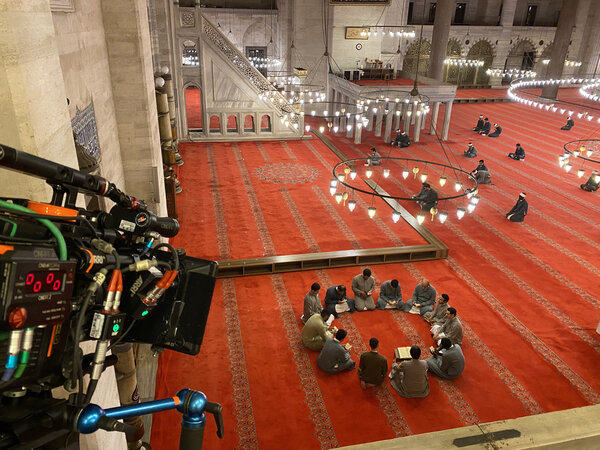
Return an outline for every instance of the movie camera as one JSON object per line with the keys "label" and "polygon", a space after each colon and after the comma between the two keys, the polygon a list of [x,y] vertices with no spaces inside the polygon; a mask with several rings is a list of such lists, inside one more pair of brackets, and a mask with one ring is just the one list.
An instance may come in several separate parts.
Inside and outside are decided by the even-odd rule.
{"label": "movie camera", "polygon": [[[175,408],[183,414],[181,448],[201,448],[206,412],[214,414],[220,438],[223,431],[220,405],[209,402],[201,392],[184,389],[172,398],[104,410],[90,402],[104,368],[117,360],[106,352],[116,344],[126,342],[149,343],[157,350],[168,349],[192,355],[199,352],[210,307],[218,263],[188,256],[185,251],[160,242],[161,237],[173,237],[180,231],[177,219],[158,217],[146,208],[146,203],[124,193],[108,180],[0,144],[0,166],[45,180],[54,189],[50,203],[40,203],[25,199],[0,198],[0,374],[0,393],[3,403],[0,409],[0,448],[64,448],[67,437],[100,429],[127,431],[120,419]],[[79,194],[104,197],[115,203],[109,212],[81,208],[76,205]],[[53,398],[51,390],[60,386],[72,393],[68,400]],[[95,340],[95,352],[85,356],[80,348],[80,342]],[[86,390],[83,381],[86,374],[90,377]]]}

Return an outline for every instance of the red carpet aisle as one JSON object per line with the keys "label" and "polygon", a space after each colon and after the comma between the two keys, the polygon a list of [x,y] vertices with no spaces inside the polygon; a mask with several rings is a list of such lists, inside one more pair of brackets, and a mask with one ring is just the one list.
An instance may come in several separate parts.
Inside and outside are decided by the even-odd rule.
{"label": "red carpet aisle", "polygon": [[[427,226],[451,248],[449,260],[372,267],[377,283],[398,277],[406,300],[420,278],[427,277],[439,292],[447,292],[465,327],[464,351],[468,364],[462,376],[450,383],[430,377],[431,394],[425,399],[401,399],[389,385],[373,391],[361,391],[354,372],[335,376],[325,375],[316,368],[316,353],[304,350],[300,342],[302,299],[312,281],[323,285],[349,283],[360,267],[218,281],[201,353],[196,358],[167,352],[160,357],[157,397],[173,395],[181,387],[197,388],[224,405],[226,435],[223,441],[216,439],[213,419],[207,421],[205,448],[281,448],[326,448],[600,403],[600,337],[594,331],[599,318],[600,251],[600,196],[580,191],[577,175],[564,173],[556,163],[564,141],[595,133],[595,124],[579,121],[571,132],[560,131],[564,117],[514,104],[479,104],[453,106],[453,124],[448,145],[462,166],[471,171],[477,162],[460,156],[471,139],[491,171],[494,185],[480,187],[481,201],[474,214],[457,221],[454,204],[444,205],[451,213],[446,224],[427,221]],[[416,237],[393,224],[380,204],[375,221],[365,217],[366,198],[352,215],[328,194],[329,167],[337,160],[318,140],[307,141],[280,143],[196,144],[181,146],[185,162],[181,175],[184,191],[178,198],[182,229],[174,244],[187,247],[189,254],[220,259],[277,253],[369,247],[373,244],[394,245],[408,244]],[[390,361],[394,346],[416,343],[424,350],[432,343],[426,324],[418,317],[388,310],[344,315],[337,325],[348,330],[355,361],[374,335],[381,340],[381,351]],[[268,165],[293,162],[316,168],[322,174],[308,183],[271,183],[259,178],[257,170]],[[152,444],[159,449],[177,448],[180,415],[165,413],[154,416]],[[425,132],[421,143],[394,150],[393,155],[442,161],[440,146]],[[342,135],[328,135],[347,155],[364,154],[375,144],[385,154],[384,142],[363,130],[363,144],[356,146]],[[505,129],[499,139],[478,136],[470,130],[480,110]],[[523,225],[508,222],[504,216],[522,190],[527,191],[530,211]],[[417,180],[404,180],[395,169],[385,187],[412,193],[418,189]],[[518,140],[528,152],[524,163],[505,157]],[[434,187],[439,172],[427,168]]]}

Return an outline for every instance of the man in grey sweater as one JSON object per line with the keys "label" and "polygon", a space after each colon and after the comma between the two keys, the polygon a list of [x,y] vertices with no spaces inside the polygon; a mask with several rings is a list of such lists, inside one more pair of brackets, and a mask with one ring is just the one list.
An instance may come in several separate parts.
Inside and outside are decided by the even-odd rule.
{"label": "man in grey sweater", "polygon": [[328,338],[321,352],[317,358],[317,364],[320,369],[328,373],[334,374],[346,370],[353,370],[355,367],[355,362],[350,357],[350,352],[351,346],[347,343],[345,347],[340,342],[346,337],[347,333],[344,329],[341,329],[336,332],[335,338]]}
{"label": "man in grey sweater", "polygon": [[434,355],[426,360],[429,370],[440,377],[449,380],[454,379],[461,375],[465,367],[465,359],[460,346],[456,344],[452,344],[449,338],[442,338],[440,348],[432,352]]}
{"label": "man in grey sweater", "polygon": [[423,315],[427,312],[432,312],[436,296],[436,291],[434,287],[430,285],[429,281],[426,279],[422,279],[421,283],[416,286],[411,299],[404,304],[404,312],[410,312],[413,306],[419,309],[419,314]]}
{"label": "man in grey sweater", "polygon": [[381,285],[380,290],[380,294],[377,303],[377,309],[403,309],[404,304],[402,300],[401,288],[397,279],[395,279],[386,281]]}
{"label": "man in grey sweater", "polygon": [[462,325],[456,316],[457,312],[455,308],[449,307],[446,312],[446,321],[438,330],[434,330],[432,326],[432,332],[434,340],[439,343],[441,338],[449,338],[453,344],[462,345],[463,333]]}

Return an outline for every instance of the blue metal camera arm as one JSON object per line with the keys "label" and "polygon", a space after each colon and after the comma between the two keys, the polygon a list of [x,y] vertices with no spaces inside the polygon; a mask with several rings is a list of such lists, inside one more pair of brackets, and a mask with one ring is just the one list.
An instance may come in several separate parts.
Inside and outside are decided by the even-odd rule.
{"label": "blue metal camera arm", "polygon": [[90,404],[81,410],[76,421],[76,430],[83,434],[93,433],[100,428],[117,431],[124,431],[124,426],[117,420],[126,418],[175,409],[182,414],[182,428],[180,442],[180,449],[198,449],[202,448],[203,435],[207,412],[214,415],[217,427],[217,434],[219,438],[223,438],[222,406],[216,403],[208,402],[206,396],[201,392],[188,389],[182,389],[173,397],[141,403],[111,408],[105,410],[95,404]]}

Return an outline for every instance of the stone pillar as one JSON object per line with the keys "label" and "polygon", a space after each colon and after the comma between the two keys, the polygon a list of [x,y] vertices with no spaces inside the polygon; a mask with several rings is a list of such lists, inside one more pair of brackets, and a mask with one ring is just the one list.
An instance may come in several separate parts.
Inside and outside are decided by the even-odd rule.
{"label": "stone pillar", "polygon": [[[576,13],[579,0],[563,0],[562,6],[554,38],[550,61],[546,75],[547,79],[556,79],[561,78],[570,43],[573,27],[575,24]],[[554,100],[557,98],[559,85],[544,85],[542,89],[541,97]]]}
{"label": "stone pillar", "polygon": [[359,144],[361,143],[361,139],[362,125],[361,126],[357,125],[361,122],[357,122],[354,128],[355,130],[354,138],[354,142],[355,144]]}
{"label": "stone pillar", "polygon": [[450,122],[452,106],[452,101],[447,101],[449,102],[445,102],[445,106],[444,117],[443,126],[441,136],[441,140],[447,140],[449,131]]}
{"label": "stone pillar", "polygon": [[377,114],[376,119],[375,130],[374,135],[379,137],[380,136],[381,136],[382,129],[383,115],[383,108],[380,104],[377,109]]}
{"label": "stone pillar", "polygon": [[[352,125],[352,123],[357,121],[353,118],[353,115],[351,115],[350,118],[347,119],[347,125]],[[347,138],[351,138],[353,134],[353,132],[352,128],[349,130],[347,130],[346,135]],[[355,127],[356,123],[355,122],[354,127]]]}
{"label": "stone pillar", "polygon": [[374,107],[370,105],[369,104],[368,115],[367,113],[368,122],[367,129],[368,131],[372,131],[373,127],[373,123],[375,115],[373,111]]}
{"label": "stone pillar", "polygon": [[392,124],[394,115],[394,111],[393,108],[390,108],[387,115],[386,116],[385,125],[384,142],[388,144],[391,140],[392,130]]}
{"label": "stone pillar", "polygon": [[438,101],[434,102],[432,110],[430,116],[430,134],[434,136],[437,132],[437,122],[439,110],[440,103],[441,102]]}
{"label": "stone pillar", "polygon": [[[496,49],[496,55],[492,63],[492,69],[504,69],[507,57],[511,47],[510,43],[516,8],[517,4],[517,0],[502,0],[502,11],[500,21],[500,25],[502,28]],[[501,87],[502,76],[490,76],[490,84],[494,87]]]}
{"label": "stone pillar", "polygon": [[[152,52],[148,23],[147,0],[106,0],[101,2],[106,44],[109,62],[120,145],[123,150],[122,155],[124,171],[127,175],[127,193],[146,200],[150,210],[163,217],[167,212],[160,145],[153,73],[151,56]],[[158,176],[153,172],[158,171]]]}
{"label": "stone pillar", "polygon": [[414,135],[413,140],[415,142],[419,142],[420,140],[421,123],[423,122],[423,116],[421,112],[422,111],[417,111],[417,114],[415,114],[415,122],[413,134]]}
{"label": "stone pillar", "polygon": [[600,69],[599,65],[600,59],[600,39],[585,39],[585,36],[600,36],[600,2],[592,2],[585,28],[583,41],[580,47],[579,55],[576,59],[582,62],[582,66],[579,67],[577,73],[581,77],[594,75],[594,77],[598,74]]}
{"label": "stone pillar", "polygon": [[444,60],[447,54],[447,48],[451,22],[454,13],[455,3],[453,0],[438,0],[436,10],[432,38],[430,62],[428,76],[439,81],[443,81]]}
{"label": "stone pillar", "polygon": [[425,127],[425,124],[426,120],[425,111],[422,111],[421,116],[422,114],[422,118],[420,128],[422,131]]}
{"label": "stone pillar", "polygon": [[[2,104],[0,115],[0,143],[74,168],[79,169],[73,137],[63,78],[51,12],[47,1],[4,3],[0,9],[0,96]],[[0,168],[2,196],[26,198],[42,202],[50,202],[52,189],[42,180]]]}
{"label": "stone pillar", "polygon": [[395,105],[394,118],[394,130],[398,129],[400,127],[400,123],[402,106],[402,105],[398,103]]}
{"label": "stone pillar", "polygon": [[412,111],[411,110],[411,105],[407,103],[405,103],[403,107],[403,127],[405,132],[410,136],[410,132],[409,134],[410,128]]}

